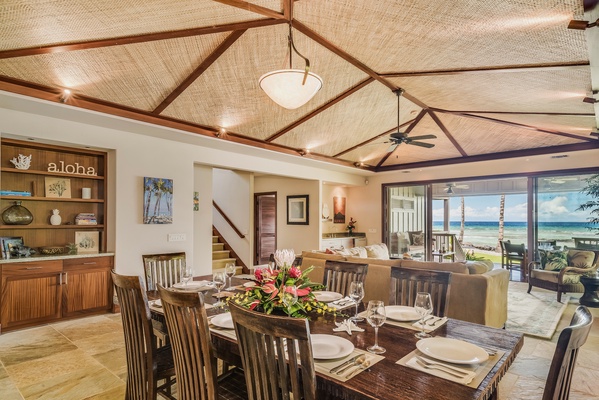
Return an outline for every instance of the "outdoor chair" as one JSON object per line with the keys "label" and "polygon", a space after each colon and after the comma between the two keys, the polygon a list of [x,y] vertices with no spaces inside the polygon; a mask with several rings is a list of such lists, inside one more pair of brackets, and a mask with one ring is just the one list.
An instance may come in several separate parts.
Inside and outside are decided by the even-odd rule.
{"label": "outdoor chair", "polygon": [[[175,382],[175,372],[173,358],[170,346],[157,347],[156,339],[153,335],[153,324],[145,290],[140,276],[124,276],[112,271],[111,274],[120,306],[125,343],[127,365],[126,400],[155,400],[158,393],[170,399],[176,399],[171,394],[171,387]],[[164,380],[163,384],[158,383]]]}
{"label": "outdoor chair", "polygon": [[316,399],[316,380],[313,355],[311,345],[308,319],[269,315],[253,311],[232,303],[230,303],[230,310],[234,325],[245,374],[249,400],[270,400],[297,399],[312,400]]}
{"label": "outdoor chair", "polygon": [[502,255],[502,268],[505,268],[511,270],[515,269],[524,271],[526,254],[525,244],[512,244],[509,239],[506,241],[501,241]]}
{"label": "outdoor chair", "polygon": [[156,254],[148,255],[142,255],[144,267],[146,287],[147,291],[156,290],[156,285],[159,284],[164,287],[171,287],[172,285],[181,281],[182,272],[186,265],[186,252],[177,252],[175,253]]}
{"label": "outdoor chair", "polygon": [[348,296],[350,288],[351,282],[358,281],[363,283],[366,277],[368,269],[368,264],[340,261],[326,260],[324,270],[323,283],[329,291],[340,293],[344,296]]}
{"label": "outdoor chair", "polygon": [[391,267],[391,284],[389,302],[390,305],[395,305],[414,306],[417,292],[426,292],[430,293],[433,306],[432,314],[441,317],[445,317],[447,310],[448,300],[450,292],[451,272],[416,269],[397,267]]}
{"label": "outdoor chair", "polygon": [[585,344],[593,323],[593,317],[587,307],[583,306],[578,306],[572,319],[569,327],[564,328],[560,334],[551,364],[546,382],[542,400],[567,400],[569,397],[570,387],[578,353],[581,346]]}

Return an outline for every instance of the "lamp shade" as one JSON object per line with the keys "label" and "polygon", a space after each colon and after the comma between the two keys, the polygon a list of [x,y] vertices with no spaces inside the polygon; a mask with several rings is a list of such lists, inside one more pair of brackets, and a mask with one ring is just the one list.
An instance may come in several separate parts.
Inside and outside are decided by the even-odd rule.
{"label": "lamp shade", "polygon": [[305,70],[289,69],[269,72],[261,76],[259,80],[259,84],[262,89],[275,103],[287,109],[296,109],[308,102],[321,88],[323,83],[322,79],[316,74],[309,71],[305,84],[302,84],[305,74]]}

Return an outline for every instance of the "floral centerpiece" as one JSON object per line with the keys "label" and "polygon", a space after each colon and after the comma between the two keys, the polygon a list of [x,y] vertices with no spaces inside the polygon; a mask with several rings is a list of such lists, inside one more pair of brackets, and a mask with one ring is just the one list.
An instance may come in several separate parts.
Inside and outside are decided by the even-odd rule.
{"label": "floral centerpiece", "polygon": [[[269,314],[283,313],[295,317],[305,317],[312,312],[319,314],[329,313],[334,314],[336,310],[326,304],[315,299],[314,290],[324,289],[323,284],[311,282],[308,276],[314,267],[302,271],[299,266],[292,266],[295,256],[293,250],[277,250],[274,255],[276,266],[256,270],[254,274],[256,285],[245,289],[245,293],[235,295],[228,300],[247,308]],[[286,293],[292,292],[295,286],[297,293],[297,301],[293,304],[288,306],[283,300]]]}
{"label": "floral centerpiece", "polygon": [[347,229],[351,235],[356,226],[354,225],[358,222],[351,218],[350,217],[350,222],[348,224]]}

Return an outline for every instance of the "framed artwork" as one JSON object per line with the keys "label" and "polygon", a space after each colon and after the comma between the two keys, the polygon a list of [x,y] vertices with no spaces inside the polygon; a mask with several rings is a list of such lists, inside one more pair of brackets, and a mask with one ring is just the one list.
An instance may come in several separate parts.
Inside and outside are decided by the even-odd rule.
{"label": "framed artwork", "polygon": [[334,209],[333,210],[333,223],[345,223],[346,219],[346,197],[334,197],[333,200]]}
{"label": "framed artwork", "polygon": [[45,177],[45,196],[53,198],[71,198],[71,188],[70,179],[66,178],[54,177]]}
{"label": "framed artwork", "polygon": [[144,177],[143,213],[143,224],[172,224],[173,220],[173,212],[172,208],[173,200],[173,179],[160,178]]}
{"label": "framed artwork", "polygon": [[309,225],[309,195],[297,195],[293,196],[287,196],[287,225]]}
{"label": "framed artwork", "polygon": [[2,253],[2,259],[6,259],[10,258],[10,252],[12,247],[14,246],[23,245],[23,238],[21,237],[0,237],[0,245]]}
{"label": "framed artwork", "polygon": [[199,192],[194,192],[193,203],[193,211],[199,211]]}
{"label": "framed artwork", "polygon": [[75,243],[77,247],[77,253],[80,254],[99,253],[99,231],[75,231]]}

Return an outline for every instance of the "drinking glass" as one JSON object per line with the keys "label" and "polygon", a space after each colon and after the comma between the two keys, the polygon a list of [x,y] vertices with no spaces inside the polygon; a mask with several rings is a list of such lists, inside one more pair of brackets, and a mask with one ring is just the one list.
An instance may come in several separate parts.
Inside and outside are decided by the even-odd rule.
{"label": "drinking glass", "polygon": [[227,277],[225,273],[226,272],[220,271],[219,272],[215,272],[213,275],[213,283],[217,290],[218,295],[217,293],[218,302],[214,304],[214,306],[219,307],[224,305],[224,301],[223,303],[220,296],[221,289],[225,286]]}
{"label": "drinking glass", "polygon": [[350,283],[349,296],[355,303],[355,315],[351,319],[352,321],[357,322],[363,321],[363,318],[358,316],[358,307],[361,301],[364,297],[364,290],[363,283],[358,281],[354,281]]}
{"label": "drinking glass", "polygon": [[375,300],[369,300],[368,306],[366,314],[366,318],[368,322],[375,330],[375,341],[374,345],[367,348],[369,352],[377,354],[385,353],[386,349],[378,345],[378,328],[383,325],[386,319],[385,307],[383,301]]}
{"label": "drinking glass", "polygon": [[286,306],[288,315],[291,315],[291,308],[297,303],[298,299],[297,288],[294,284],[290,286],[286,286],[285,292],[282,295],[282,303]]}
{"label": "drinking glass", "polygon": [[233,276],[234,276],[236,271],[236,267],[235,263],[227,263],[225,267],[225,273],[228,278],[229,282],[228,286],[230,286],[225,289],[228,290],[232,290],[236,289],[232,286],[231,280]]}
{"label": "drinking glass", "polygon": [[415,336],[418,338],[427,338],[432,336],[427,334],[424,329],[424,321],[425,317],[431,313],[433,309],[432,301],[429,293],[425,292],[418,292],[415,300],[414,307],[417,312],[421,317],[420,323],[421,327],[421,332],[416,333]]}
{"label": "drinking glass", "polygon": [[190,266],[186,266],[183,270],[181,278],[184,286],[186,287],[188,283],[193,277],[193,271],[191,267]]}

